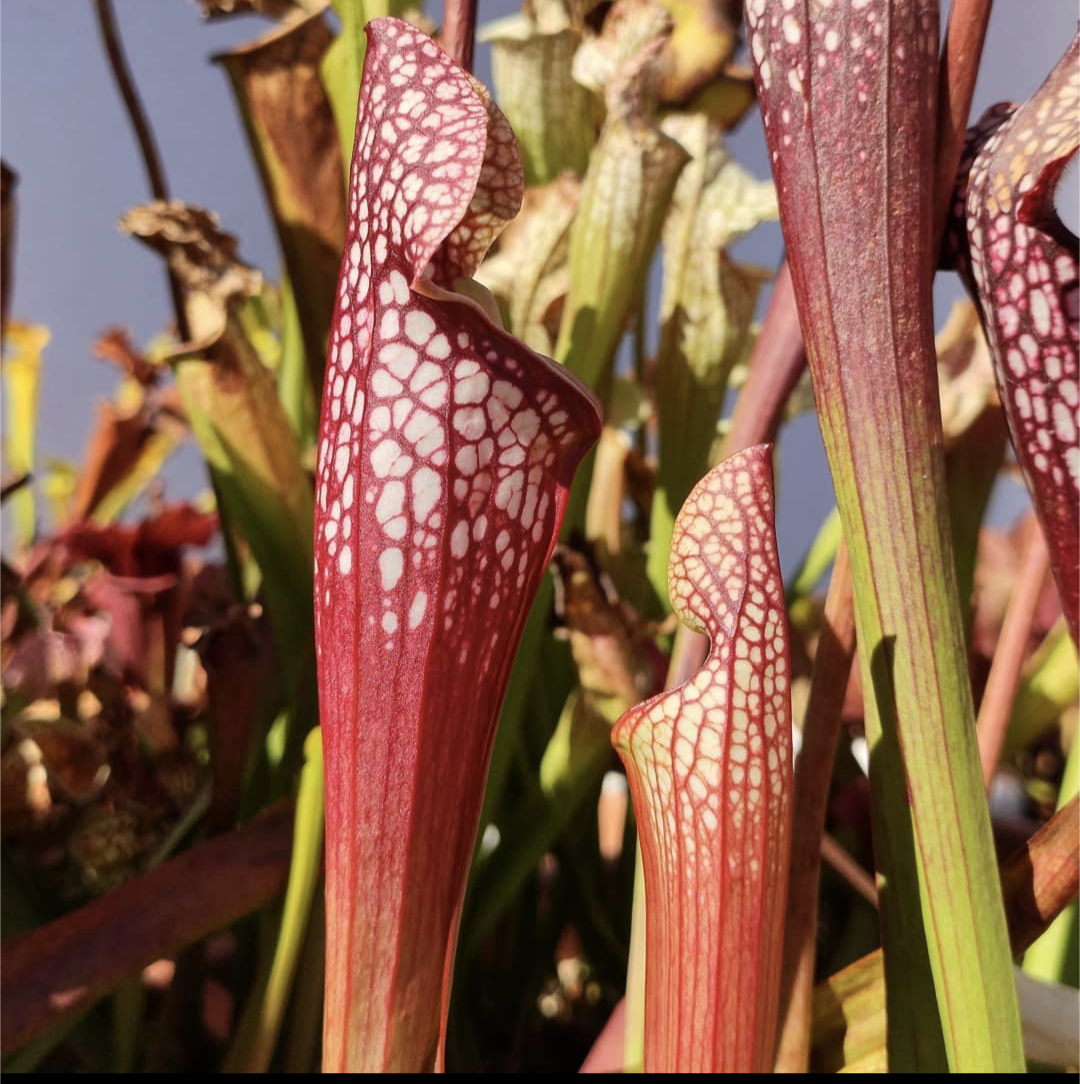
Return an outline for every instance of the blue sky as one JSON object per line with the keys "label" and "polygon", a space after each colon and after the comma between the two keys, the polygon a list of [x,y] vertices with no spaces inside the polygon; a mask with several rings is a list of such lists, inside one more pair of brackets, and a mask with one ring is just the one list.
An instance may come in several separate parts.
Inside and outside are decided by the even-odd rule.
{"label": "blue sky", "polygon": [[[44,364],[38,461],[54,456],[80,462],[93,417],[91,405],[113,393],[115,371],[92,357],[93,341],[108,325],[127,324],[138,342],[146,342],[171,319],[160,259],[117,231],[115,222],[126,207],[149,198],[140,160],[103,56],[90,0],[4,0],[0,14],[0,152],[20,176],[13,314],[20,319],[47,325],[53,334]],[[213,54],[259,36],[267,23],[252,16],[205,24],[193,0],[114,0],[117,18],[132,68],[157,136],[174,196],[216,210],[225,228],[239,237],[242,256],[275,278],[279,258],[271,226],[225,77],[208,59]],[[1066,47],[1076,27],[1076,0],[1043,0],[1039,3],[996,4],[972,114],[1003,98],[1022,100],[1035,89]],[[781,445],[778,530],[784,566],[790,570],[833,502],[814,418],[806,417],[790,426]],[[205,487],[197,455],[190,448],[166,471],[169,497],[189,497]],[[742,164],[761,177],[769,171],[757,117],[736,132],[731,145]],[[764,227],[738,246],[740,257],[773,268],[782,252],[779,227]],[[959,290],[952,276],[939,276],[937,295],[939,324]],[[514,0],[479,0],[481,22],[515,10]],[[998,519],[1019,507],[1015,493],[998,506]],[[487,80],[489,60],[481,47],[476,73]]]}

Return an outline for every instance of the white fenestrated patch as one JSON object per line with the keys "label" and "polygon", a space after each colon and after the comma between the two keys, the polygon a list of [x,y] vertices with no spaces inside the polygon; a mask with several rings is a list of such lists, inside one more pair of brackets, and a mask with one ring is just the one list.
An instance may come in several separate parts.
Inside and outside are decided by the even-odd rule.
{"label": "white fenestrated patch", "polygon": [[419,523],[425,523],[433,510],[438,504],[442,496],[442,481],[440,475],[428,467],[422,467],[412,476],[413,513],[414,519]]}
{"label": "white fenestrated patch", "polygon": [[428,313],[415,309],[408,312],[405,317],[404,326],[405,334],[408,339],[420,346],[426,345],[435,332],[436,328],[435,322]]}
{"label": "white fenestrated patch", "polygon": [[408,630],[414,630],[419,626],[425,614],[427,606],[428,598],[427,593],[423,591],[418,591],[414,596],[410,606],[407,621]]}
{"label": "white fenestrated patch", "polygon": [[393,591],[401,577],[404,566],[404,556],[402,550],[396,547],[392,547],[382,551],[379,556],[378,561],[382,589],[386,592]]}

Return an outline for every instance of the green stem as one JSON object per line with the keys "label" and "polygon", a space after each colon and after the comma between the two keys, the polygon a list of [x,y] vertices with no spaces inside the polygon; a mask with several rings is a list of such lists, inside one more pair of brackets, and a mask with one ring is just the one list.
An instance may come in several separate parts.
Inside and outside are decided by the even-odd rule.
{"label": "green stem", "polygon": [[113,1041],[112,1046],[112,1072],[119,1074],[135,1073],[143,1024],[146,996],[140,977],[136,977],[120,985],[112,996]]}
{"label": "green stem", "polygon": [[322,1014],[326,947],[324,885],[320,882],[314,896],[289,1016],[281,1061],[283,1072],[287,1074],[318,1072],[319,1068],[319,1055],[322,1033]]}
{"label": "green stem", "polygon": [[297,799],[294,839],[290,873],[277,940],[267,982],[261,999],[248,1003],[255,1006],[256,1019],[252,1027],[252,1038],[246,1052],[234,1046],[235,1061],[242,1063],[245,1072],[261,1073],[268,1070],[288,1004],[321,870],[324,826],[324,795],[321,732],[317,727],[310,731],[304,743],[305,764],[302,770]]}
{"label": "green stem", "polygon": [[644,1064],[645,1002],[646,961],[645,950],[645,885],[640,845],[635,845],[635,865],[631,931],[625,998],[626,1006],[624,1048],[624,1072],[641,1072]]}

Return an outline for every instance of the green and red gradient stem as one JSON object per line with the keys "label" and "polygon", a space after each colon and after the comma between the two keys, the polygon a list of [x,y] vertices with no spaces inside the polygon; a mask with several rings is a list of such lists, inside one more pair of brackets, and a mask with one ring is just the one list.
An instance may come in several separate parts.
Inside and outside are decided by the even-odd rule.
{"label": "green and red gradient stem", "polygon": [[934,2],[797,5],[749,0],[747,26],[793,280],[822,429],[851,560],[867,715],[890,1017],[892,1068],[1023,1069],[1023,1059],[1007,938],[978,760],[948,517],[932,320],[934,134],[939,24]]}
{"label": "green and red gradient stem", "polygon": [[574,376],[509,337],[478,304],[453,291],[473,273],[499,230],[519,210],[523,181],[513,133],[485,90],[421,32],[397,19],[370,22],[350,178],[349,222],[329,347],[317,469],[315,604],[327,805],[327,959],[324,1067],[327,1071],[423,1071],[438,1064],[453,965],[454,943],[496,723],[523,624],[555,543],[575,468],[600,432],[598,405]]}
{"label": "green and red gradient stem", "polygon": [[[782,1018],[776,1065],[777,1072],[806,1072],[809,1062],[818,917],[819,853],[826,841],[823,834],[833,761],[840,730],[841,707],[855,653],[854,602],[846,547],[842,543],[837,554],[825,606],[823,632],[816,650],[812,683],[804,717],[802,750],[796,766],[788,921],[785,933],[784,981],[781,1010]],[[967,123],[991,7],[990,0],[955,0],[951,7],[941,57],[937,119],[937,151],[934,191],[934,239],[942,237],[963,150]],[[866,895],[877,908],[877,892],[871,881]]]}

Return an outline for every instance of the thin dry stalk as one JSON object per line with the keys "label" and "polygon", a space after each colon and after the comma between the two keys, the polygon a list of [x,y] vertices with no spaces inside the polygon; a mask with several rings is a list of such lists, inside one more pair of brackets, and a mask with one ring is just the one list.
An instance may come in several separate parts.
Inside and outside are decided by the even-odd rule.
{"label": "thin dry stalk", "polygon": [[[111,0],[95,0],[95,8],[102,40],[117,87],[132,125],[153,198],[162,201],[169,200],[168,185],[154,135],[140,98],[123,49]],[[170,267],[167,272],[170,293],[178,335],[181,341],[190,341],[191,335],[184,304],[183,288],[175,272]]]}

